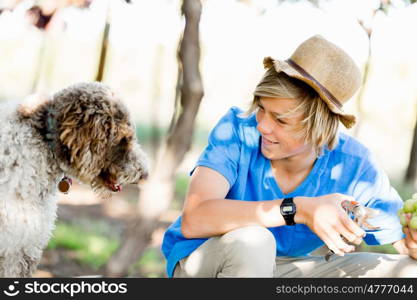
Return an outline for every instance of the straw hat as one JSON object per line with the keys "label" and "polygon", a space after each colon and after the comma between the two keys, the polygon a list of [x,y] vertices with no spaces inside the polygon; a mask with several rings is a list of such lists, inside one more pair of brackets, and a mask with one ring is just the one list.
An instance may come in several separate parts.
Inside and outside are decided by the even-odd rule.
{"label": "straw hat", "polygon": [[289,76],[301,80],[311,86],[320,96],[323,101],[325,101],[331,111],[341,116],[341,121],[347,128],[351,128],[355,123],[355,116],[348,114],[343,111],[343,104],[347,102],[355,93],[358,89],[361,83],[361,74],[359,69],[349,55],[340,48],[325,39],[321,35],[316,35],[301,43],[290,58],[284,61],[280,60],[276,60],[270,57],[264,58],[264,67],[270,69],[273,65],[277,72],[284,72]]}

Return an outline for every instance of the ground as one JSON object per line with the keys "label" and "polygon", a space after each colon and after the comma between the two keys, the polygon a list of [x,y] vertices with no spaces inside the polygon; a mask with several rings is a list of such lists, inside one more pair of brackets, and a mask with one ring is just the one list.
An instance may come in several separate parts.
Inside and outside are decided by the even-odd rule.
{"label": "ground", "polygon": [[[74,233],[73,228],[77,229],[80,241],[84,235],[93,233],[97,236],[107,238],[112,241],[119,241],[124,229],[135,210],[139,191],[137,186],[129,186],[108,200],[101,200],[87,187],[75,183],[67,195],[60,194],[58,204],[58,211],[57,228],[50,243],[58,245],[45,249],[42,259],[35,277],[48,277],[103,276],[104,265],[98,266],[89,260],[81,260],[79,254],[82,249],[75,250],[72,245],[78,241],[60,241],[56,241],[59,237],[57,231],[64,227],[69,229],[68,240]],[[179,213],[176,211],[169,211],[161,217],[159,228],[154,232],[149,250],[138,264],[137,268],[130,272],[130,276],[147,277],[164,277],[164,264],[162,255],[159,251],[165,229]]]}

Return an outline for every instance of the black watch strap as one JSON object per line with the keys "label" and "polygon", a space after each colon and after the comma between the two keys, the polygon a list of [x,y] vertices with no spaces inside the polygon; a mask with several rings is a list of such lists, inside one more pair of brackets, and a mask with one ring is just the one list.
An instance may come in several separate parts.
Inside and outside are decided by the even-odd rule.
{"label": "black watch strap", "polygon": [[288,198],[285,198],[282,202],[280,208],[281,214],[283,217],[286,223],[286,225],[295,225],[294,217],[296,212],[296,207],[292,197]]}

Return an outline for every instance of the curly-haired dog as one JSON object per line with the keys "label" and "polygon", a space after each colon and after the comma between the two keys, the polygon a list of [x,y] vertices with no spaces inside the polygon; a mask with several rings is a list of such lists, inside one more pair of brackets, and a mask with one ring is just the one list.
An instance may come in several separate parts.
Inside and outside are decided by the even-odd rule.
{"label": "curly-haired dog", "polygon": [[7,102],[0,104],[0,277],[27,277],[32,275],[40,260],[43,249],[47,244],[53,230],[57,207],[56,198],[57,186],[64,175],[75,177],[82,182],[90,185],[96,191],[105,196],[120,190],[123,184],[136,183],[147,174],[146,158],[135,138],[135,130],[129,119],[129,115],[127,110],[108,87],[99,83],[81,83],[69,87],[55,94],[52,98],[32,109],[13,102]]}

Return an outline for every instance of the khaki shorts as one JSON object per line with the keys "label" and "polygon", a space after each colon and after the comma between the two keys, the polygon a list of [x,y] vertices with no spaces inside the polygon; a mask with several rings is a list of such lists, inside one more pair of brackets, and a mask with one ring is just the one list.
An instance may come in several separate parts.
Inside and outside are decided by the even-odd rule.
{"label": "khaki shorts", "polygon": [[412,259],[407,255],[360,252],[346,254],[342,257],[333,255],[329,261],[325,261],[324,256],[280,257],[276,257],[276,242],[271,232],[262,226],[247,226],[229,232],[221,236],[211,238],[203,244],[187,257],[179,261],[174,271],[174,277],[270,277],[290,278],[301,277],[330,277],[334,278],[345,277],[417,277],[417,261]]}

